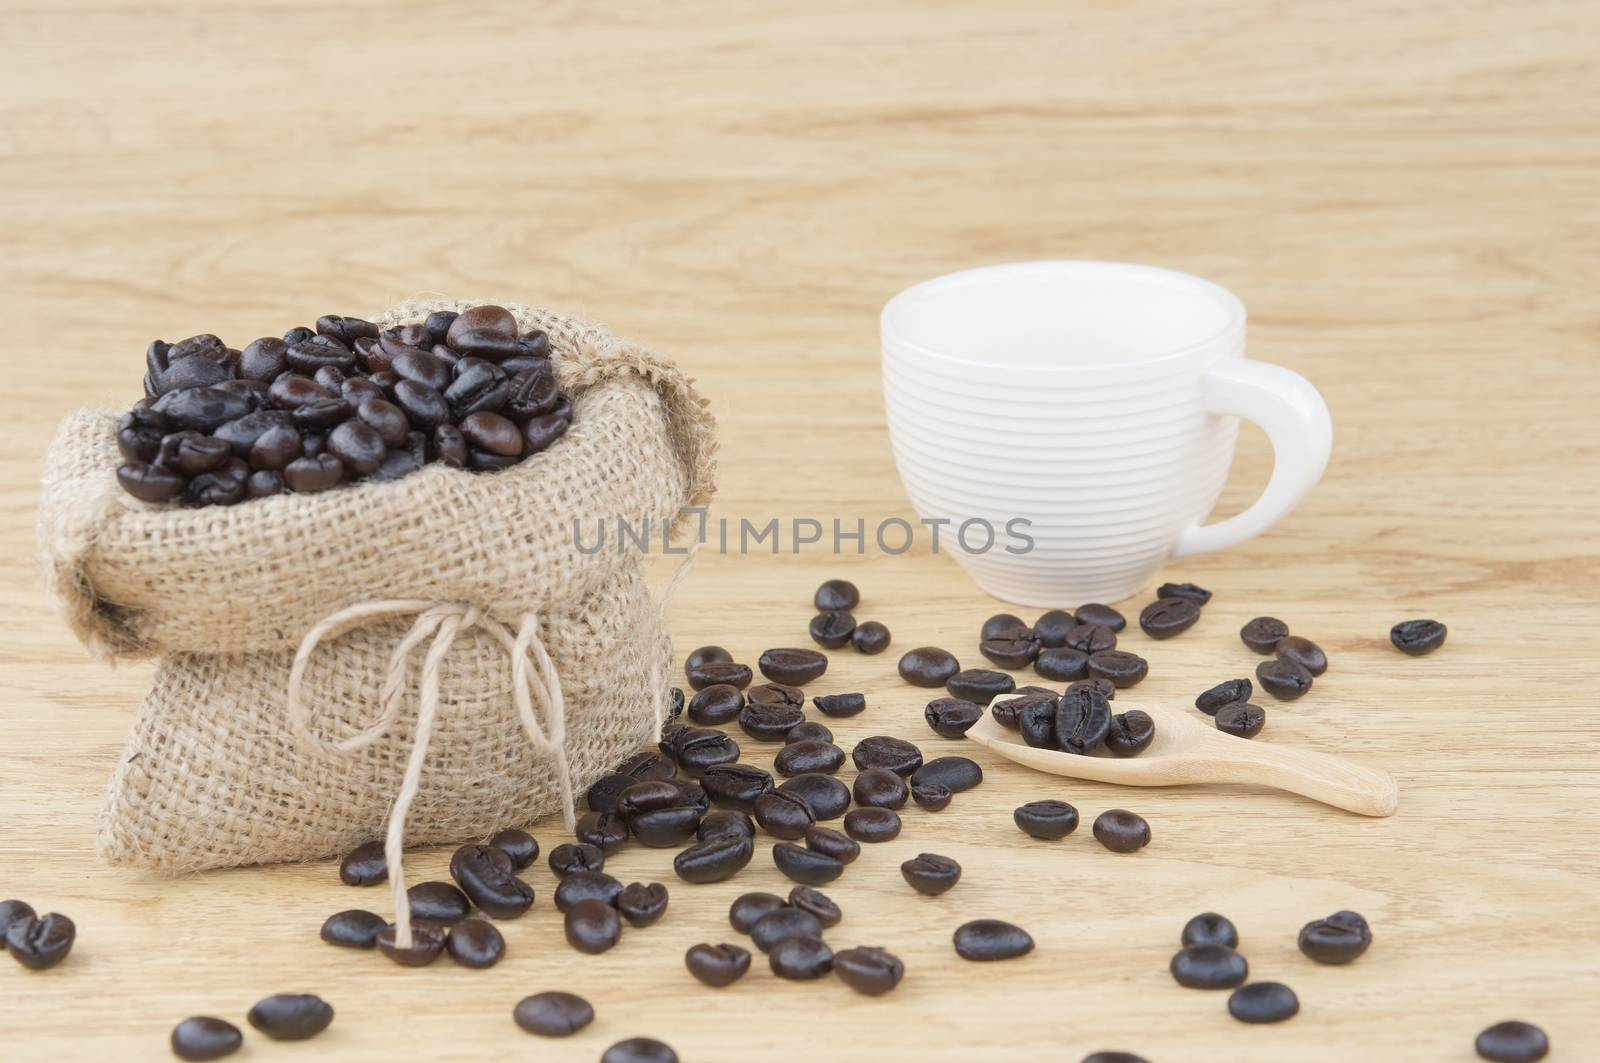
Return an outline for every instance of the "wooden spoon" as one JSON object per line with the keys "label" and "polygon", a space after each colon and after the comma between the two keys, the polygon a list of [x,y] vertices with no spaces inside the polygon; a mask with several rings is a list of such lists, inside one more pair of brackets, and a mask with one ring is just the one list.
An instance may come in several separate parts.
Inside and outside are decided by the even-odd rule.
{"label": "wooden spoon", "polygon": [[1186,712],[1168,707],[1140,706],[1156,723],[1152,744],[1136,758],[1086,756],[1027,746],[1017,733],[1006,730],[986,712],[965,736],[1013,761],[1052,774],[1123,785],[1154,787],[1201,783],[1230,783],[1266,786],[1299,794],[1329,805],[1368,816],[1388,817],[1398,809],[1398,787],[1392,775],[1331,755],[1239,738],[1214,729]]}

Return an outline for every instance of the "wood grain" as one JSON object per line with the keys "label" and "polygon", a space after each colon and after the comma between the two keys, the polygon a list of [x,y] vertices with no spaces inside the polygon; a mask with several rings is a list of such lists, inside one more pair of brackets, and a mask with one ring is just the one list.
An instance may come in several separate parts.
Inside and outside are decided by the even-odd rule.
{"label": "wood grain", "polygon": [[[339,1010],[333,1029],[308,1046],[272,1046],[251,1035],[244,1058],[595,1059],[614,1039],[654,1033],[695,1063],[803,1059],[1065,1060],[1117,1046],[1157,1061],[1469,1060],[1476,1030],[1508,1016],[1542,1023],[1565,1061],[1600,1057],[1598,721],[1591,692],[1600,678],[1600,268],[1600,8],[1567,0],[1302,3],[1005,2],[613,5],[12,0],[0,5],[0,275],[7,347],[0,466],[0,891],[75,917],[81,941],[65,966],[37,975],[0,963],[0,1054],[9,1059],[163,1059],[171,1024],[195,1012],[239,1020],[255,998],[283,989],[322,992]],[[212,330],[237,343],[329,312],[371,312],[420,290],[548,303],[597,318],[680,359],[715,401],[725,446],[717,518],[909,519],[878,405],[876,311],[913,280],[967,265],[1037,257],[1125,258],[1191,270],[1232,287],[1252,309],[1251,352],[1315,380],[1333,408],[1337,444],[1324,484],[1266,537],[1165,573],[1215,590],[1201,625],[1167,644],[1129,636],[1152,676],[1117,702],[1174,705],[1256,663],[1235,634],[1250,616],[1273,613],[1327,648],[1334,666],[1305,700],[1270,706],[1263,741],[1351,756],[1393,772],[1405,797],[1396,817],[1374,821],[1247,787],[1135,791],[1042,777],[978,750],[988,781],[941,815],[909,814],[902,838],[865,854],[831,892],[848,912],[833,941],[893,948],[910,971],[894,996],[868,1001],[834,981],[790,986],[761,971],[715,996],[683,972],[684,948],[731,938],[725,907],[736,893],[781,885],[765,856],[729,884],[680,889],[664,852],[632,849],[614,859],[616,874],[673,886],[667,919],[592,959],[565,947],[542,867],[536,912],[508,928],[512,956],[494,971],[408,970],[320,945],[315,930],[330,911],[382,901],[339,886],[330,865],[243,870],[174,881],[99,866],[91,853],[95,807],[151,670],[93,665],[51,613],[31,559],[39,457],[52,425],[78,404],[123,405],[136,395],[147,340]],[[718,641],[749,662],[767,645],[803,644],[812,588],[825,576],[851,577],[899,647],[943,643],[974,663],[976,626],[997,609],[943,555],[788,551],[705,557],[670,613],[679,650]],[[1234,1024],[1221,996],[1177,989],[1165,971],[1183,921],[1210,908],[1238,922],[1255,976],[1294,985],[1304,1010],[1278,1028]],[[898,683],[890,654],[837,654],[823,687],[864,690],[872,708],[835,728],[842,741],[891,732],[952,753],[920,723],[924,695]],[[1141,811],[1155,830],[1149,849],[1119,857],[1078,836],[1035,843],[1010,825],[1012,807],[1040,796]],[[585,993],[601,1019],[570,1043],[530,1043],[508,1017],[522,995],[556,986]],[[1294,949],[1300,925],[1344,907],[1366,913],[1377,944],[1352,968],[1316,967]],[[974,916],[1015,916],[1039,941],[1030,958],[978,969],[953,956],[953,927]],[[948,853],[968,868],[960,887],[936,900],[910,894],[895,865],[921,850]],[[1443,618],[1453,633],[1441,653],[1414,661],[1386,646],[1389,625],[1414,615]],[[1247,430],[1222,509],[1237,512],[1260,490],[1270,462],[1261,435]],[[415,878],[443,875],[447,852],[415,855]]]}

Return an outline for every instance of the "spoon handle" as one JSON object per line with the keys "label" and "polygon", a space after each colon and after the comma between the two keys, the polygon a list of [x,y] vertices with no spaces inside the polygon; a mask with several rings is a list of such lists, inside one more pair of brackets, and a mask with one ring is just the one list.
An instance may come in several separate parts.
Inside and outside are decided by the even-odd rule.
{"label": "spoon handle", "polygon": [[1308,750],[1266,743],[1249,745],[1243,750],[1230,744],[1228,761],[1215,764],[1214,779],[1249,784],[1265,784],[1305,796],[1329,805],[1367,816],[1386,817],[1393,815],[1398,807],[1398,786],[1392,775],[1382,770],[1366,767],[1343,758]]}

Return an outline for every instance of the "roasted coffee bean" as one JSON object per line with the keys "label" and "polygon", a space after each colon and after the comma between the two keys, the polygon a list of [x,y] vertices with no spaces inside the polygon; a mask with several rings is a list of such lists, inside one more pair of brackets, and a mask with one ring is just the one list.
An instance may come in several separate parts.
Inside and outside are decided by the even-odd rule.
{"label": "roasted coffee bean", "polygon": [[336,946],[369,950],[375,946],[378,934],[386,926],[386,920],[372,912],[361,910],[346,910],[330,916],[321,927],[320,936],[323,941]]}
{"label": "roasted coffee bean", "polygon": [[956,885],[961,875],[961,867],[955,860],[937,854],[923,853],[901,864],[902,877],[919,893],[930,896],[940,895]]}
{"label": "roasted coffee bean", "polygon": [[339,424],[327,434],[327,450],[340,460],[348,471],[359,476],[365,476],[375,471],[382,462],[387,451],[382,437],[372,426],[359,419],[353,418]]}
{"label": "roasted coffee bean", "polygon": [[1088,655],[1114,650],[1117,644],[1117,634],[1110,628],[1103,625],[1085,623],[1081,622],[1068,632],[1065,648],[1072,649]]}
{"label": "roasted coffee bean", "polygon": [[1094,822],[1093,831],[1095,838],[1105,847],[1113,852],[1126,853],[1136,851],[1149,843],[1151,836],[1149,825],[1141,816],[1123,809],[1111,809],[1100,814]]}
{"label": "roasted coffee bean", "polygon": [[852,634],[851,644],[858,652],[869,655],[876,655],[885,651],[891,643],[891,633],[884,624],[874,621],[869,621],[858,625]]}
{"label": "roasted coffee bean", "polygon": [[605,861],[605,854],[593,845],[582,843],[564,843],[551,850],[548,860],[549,867],[558,879],[563,878],[572,873],[583,871],[599,871],[603,869]]}
{"label": "roasted coffee bean", "polygon": [[1141,710],[1131,710],[1125,713],[1113,715],[1104,742],[1105,748],[1114,755],[1120,757],[1130,757],[1138,755],[1150,746],[1155,734],[1154,719]]}
{"label": "roasted coffee bean", "polygon": [[1276,647],[1275,652],[1278,659],[1291,661],[1302,666],[1315,677],[1324,674],[1328,667],[1328,659],[1324,651],[1315,643],[1308,639],[1291,635],[1281,640]]}
{"label": "roasted coffee bean", "polygon": [[947,651],[937,647],[925,646],[910,650],[899,659],[898,671],[901,678],[912,685],[927,688],[942,687],[961,670],[958,660]]}
{"label": "roasted coffee bean", "polygon": [[475,471],[498,471],[509,468],[519,462],[519,457],[497,454],[490,451],[476,449],[469,446],[467,451],[466,468]]}
{"label": "roasted coffee bean", "polygon": [[194,387],[170,392],[162,396],[152,408],[163,415],[174,430],[192,430],[209,434],[225,423],[241,418],[256,411],[255,403],[244,395],[217,387]]}
{"label": "roasted coffee bean", "polygon": [[522,453],[523,437],[521,431],[511,420],[496,413],[481,410],[465,417],[458,425],[469,447],[507,457],[515,457]]}
{"label": "roasted coffee bean", "polygon": [[702,842],[731,835],[755,839],[755,824],[751,816],[741,811],[730,809],[720,809],[704,814],[696,831],[697,838]]}
{"label": "roasted coffee bean", "polygon": [[1255,676],[1261,688],[1281,700],[1296,700],[1311,689],[1313,682],[1312,674],[1299,664],[1289,660],[1276,659],[1263,662],[1256,667]]}
{"label": "roasted coffee bean", "polygon": [[940,783],[916,785],[912,787],[912,799],[920,808],[930,812],[940,812],[947,808],[953,800],[953,794],[948,787]]}
{"label": "roasted coffee bean", "polygon": [[960,957],[969,961],[988,962],[1018,958],[1031,952],[1034,947],[1034,940],[1024,929],[998,919],[979,919],[965,923],[954,932],[953,939],[955,950]]}
{"label": "roasted coffee bean", "polygon": [[269,384],[289,369],[287,357],[288,345],[283,340],[273,337],[264,337],[249,344],[241,351],[238,370],[240,377],[256,380]]}
{"label": "roasted coffee bean", "polygon": [[1218,730],[1228,734],[1247,739],[1255,737],[1263,728],[1265,721],[1265,711],[1254,704],[1243,702],[1235,702],[1218,710],[1215,717],[1215,724]]}
{"label": "roasted coffee bean", "polygon": [[696,649],[687,656],[685,662],[685,671],[686,677],[692,680],[695,669],[705,664],[724,663],[733,663],[733,656],[723,647],[712,645],[706,645]]}
{"label": "roasted coffee bean", "polygon": [[620,938],[621,924],[619,913],[612,905],[600,900],[586,899],[575,903],[565,912],[564,931],[567,942],[579,951],[592,955],[605,952],[615,945]]}
{"label": "roasted coffee bean", "polygon": [[1093,1052],[1083,1058],[1079,1063],[1149,1063],[1145,1058],[1129,1052],[1111,1050]]}
{"label": "roasted coffee bean", "polygon": [[820,611],[849,610],[854,609],[860,602],[859,590],[853,583],[840,579],[831,579],[821,584],[814,593],[813,605]]}
{"label": "roasted coffee bean", "polygon": [[708,767],[701,775],[701,784],[708,797],[716,804],[748,813],[754,810],[756,799],[773,789],[775,783],[770,773],[751,766],[735,764]]}
{"label": "roasted coffee bean", "polygon": [[488,844],[506,853],[516,871],[530,866],[537,858],[540,850],[539,843],[528,833],[519,829],[509,828],[495,833],[490,839]]}
{"label": "roasted coffee bean", "polygon": [[1034,838],[1042,840],[1056,840],[1071,834],[1079,824],[1079,815],[1077,809],[1067,802],[1053,799],[1045,799],[1025,804],[1014,810],[1013,817],[1016,824],[1023,832]]}
{"label": "roasted coffee bean", "polygon": [[1180,598],[1190,600],[1201,606],[1207,605],[1212,597],[1212,592],[1192,583],[1163,583],[1157,590],[1157,598]]}
{"label": "roasted coffee bean", "polygon": [[413,923],[411,927],[411,945],[402,949],[397,942],[397,927],[393,923],[385,925],[374,940],[378,951],[398,965],[418,967],[430,964],[444,951],[447,928],[429,923]]}
{"label": "roasted coffee bean", "polygon": [[1059,700],[1038,698],[1025,701],[1016,717],[1017,727],[1026,745],[1034,748],[1057,749],[1061,748],[1056,729],[1056,723]]}
{"label": "roasted coffee bean", "polygon": [[319,997],[308,994],[278,994],[260,1000],[250,1010],[247,1017],[250,1024],[271,1039],[281,1041],[306,1040],[319,1034],[330,1025],[334,1017],[334,1009]]}
{"label": "roasted coffee bean", "polygon": [[186,481],[181,475],[173,471],[143,462],[128,462],[117,467],[116,474],[118,482],[124,491],[141,501],[149,503],[160,503],[170,501],[182,495],[186,486]]}
{"label": "roasted coffee bean", "polygon": [[985,707],[996,697],[1011,693],[1015,688],[1015,680],[1005,673],[986,669],[966,669],[950,677],[945,686],[952,697]]}
{"label": "roasted coffee bean", "polygon": [[456,426],[448,424],[441,424],[434,429],[430,445],[431,453],[442,463],[453,468],[461,468],[465,466],[467,455],[467,448],[464,437]]}
{"label": "roasted coffee bean", "polygon": [[640,928],[655,924],[664,914],[670,901],[667,887],[659,882],[647,884],[635,882],[623,888],[616,900],[616,905],[620,913],[630,926]]}
{"label": "roasted coffee bean", "polygon": [[677,769],[671,759],[657,751],[644,750],[631,756],[618,767],[618,772],[632,776],[641,781],[673,779]]}
{"label": "roasted coffee bean", "polygon": [[259,470],[251,473],[246,482],[246,496],[250,498],[257,498],[268,497],[282,493],[286,488],[281,473],[269,470]]}
{"label": "roasted coffee bean", "polygon": [[659,1040],[643,1037],[635,1037],[613,1044],[603,1053],[600,1063],[679,1063],[679,1058],[672,1048]]}
{"label": "roasted coffee bean", "polygon": [[842,920],[842,913],[838,906],[831,898],[817,890],[804,885],[797,885],[790,890],[788,897],[788,905],[813,914],[824,928],[835,926]]}
{"label": "roasted coffee bean", "polygon": [[327,335],[347,345],[362,337],[376,338],[379,334],[379,327],[373,323],[360,318],[331,315],[327,315],[316,319],[316,330],[318,334]]}
{"label": "roasted coffee bean", "polygon": [[738,721],[741,729],[757,740],[771,742],[783,742],[788,732],[804,721],[803,709],[790,705],[751,701],[739,712]]}
{"label": "roasted coffee bean", "polygon": [[821,677],[827,671],[828,659],[823,653],[812,650],[792,648],[777,648],[764,651],[757,662],[763,675],[772,682],[801,687]]}
{"label": "roasted coffee bean", "polygon": [[338,485],[344,477],[344,466],[338,458],[330,454],[318,454],[311,457],[303,457],[290,462],[282,471],[286,487],[298,493],[315,493],[330,489]]}
{"label": "roasted coffee bean", "polygon": [[302,440],[300,432],[290,425],[277,425],[261,433],[249,449],[248,456],[250,467],[260,470],[281,471],[294,461],[302,456]]}
{"label": "roasted coffee bean", "polygon": [[775,894],[760,892],[754,892],[741,895],[730,906],[729,914],[730,924],[740,933],[749,934],[757,922],[772,912],[789,907],[785,899]]}
{"label": "roasted coffee bean", "polygon": [[513,1018],[517,1025],[527,1032],[546,1037],[565,1037],[576,1033],[592,1023],[595,1013],[588,1001],[574,994],[558,991],[548,991],[529,996],[518,1002],[513,1011]]}
{"label": "roasted coffee bean", "polygon": [[805,703],[805,693],[799,688],[787,684],[771,682],[757,685],[750,688],[747,695],[747,702],[767,706],[776,706],[798,710],[802,710]]}
{"label": "roasted coffee bean", "polygon": [[634,838],[646,847],[657,848],[677,847],[695,836],[703,813],[703,808],[691,805],[680,805],[640,813],[629,818],[627,822]]}
{"label": "roasted coffee bean", "polygon": [[518,371],[509,361],[496,368],[507,377],[508,382],[501,412],[515,421],[529,426],[535,421],[551,417],[562,420],[567,419],[555,413],[560,397],[555,377],[546,366],[538,366]]}
{"label": "roasted coffee bean", "polygon": [[224,1058],[240,1048],[243,1040],[242,1033],[236,1026],[221,1019],[207,1016],[195,1016],[184,1020],[175,1026],[170,1036],[170,1046],[174,1055],[183,1060],[196,1063]]}
{"label": "roasted coffee bean", "polygon": [[849,788],[842,782],[831,776],[819,773],[807,773],[792,777],[778,787],[776,792],[792,795],[804,801],[818,821],[830,820],[843,815],[850,805],[851,797]]}
{"label": "roasted coffee bean", "polygon": [[249,466],[238,458],[229,458],[224,465],[212,472],[199,474],[188,481],[185,491],[185,499],[195,506],[230,505],[243,500],[250,473]]}
{"label": "roasted coffee bean", "polygon": [[800,838],[815,822],[816,818],[810,807],[798,794],[775,792],[760,795],[754,803],[753,812],[756,822],[769,833],[781,839],[792,840]]}
{"label": "roasted coffee bean", "polygon": [[727,943],[716,945],[702,943],[691,947],[685,954],[685,964],[690,973],[699,981],[708,986],[719,988],[732,984],[748,972],[752,957],[749,951],[739,946]]}
{"label": "roasted coffee bean", "polygon": [[890,841],[899,836],[902,826],[900,817],[896,811],[887,808],[870,807],[851,810],[844,816],[843,825],[848,836],[861,843],[877,843]]}
{"label": "roasted coffee bean", "polygon": [[438,391],[418,381],[402,378],[396,382],[393,388],[393,401],[407,416],[414,428],[429,432],[450,421],[449,405]]}
{"label": "roasted coffee bean", "polygon": [[358,845],[342,861],[339,870],[340,879],[344,884],[352,886],[373,886],[387,881],[388,875],[384,844],[381,840]]}
{"label": "roasted coffee bean", "polygon": [[558,911],[565,913],[580,901],[596,900],[615,907],[623,887],[612,875],[596,871],[574,871],[560,880],[554,894],[554,904]]}
{"label": "roasted coffee bean", "polygon": [[774,861],[779,871],[794,881],[810,885],[821,885],[835,880],[842,873],[844,865],[838,860],[821,852],[800,846],[793,842],[783,841],[775,844],[772,851]]}
{"label": "roasted coffee bean", "polygon": [[1142,609],[1139,619],[1140,627],[1149,636],[1156,639],[1166,639],[1181,633],[1191,627],[1199,618],[1201,610],[1199,605],[1187,598],[1161,598]]}
{"label": "roasted coffee bean", "polygon": [[994,639],[1032,637],[1033,632],[1020,617],[1006,612],[989,616],[980,627],[979,642]]}
{"label": "roasted coffee bean", "polygon": [[1126,625],[1126,620],[1122,613],[1110,606],[1098,603],[1087,603],[1078,607],[1075,611],[1075,618],[1080,625],[1096,625],[1106,627],[1114,633],[1122,631]]}
{"label": "roasted coffee bean", "polygon": [[844,751],[830,742],[816,741],[789,742],[774,756],[774,768],[780,774],[786,776],[796,776],[815,773],[832,774],[842,767],[845,757]]}
{"label": "roasted coffee bean", "polygon": [[625,845],[629,837],[629,825],[619,813],[591,811],[579,818],[574,832],[578,841],[596,846],[608,855],[615,853]]}
{"label": "roasted coffee bean", "polygon": [[447,935],[445,948],[454,961],[465,967],[476,969],[488,968],[498,963],[505,953],[505,940],[499,930],[483,919],[471,918],[451,927]]}
{"label": "roasted coffee bean", "polygon": [[397,406],[380,397],[363,399],[356,407],[356,414],[360,421],[375,431],[385,447],[401,448],[406,442],[410,429],[409,421],[403,411]]}
{"label": "roasted coffee bean", "polygon": [[1240,636],[1245,645],[1259,654],[1270,654],[1275,650],[1279,642],[1290,634],[1288,624],[1276,618],[1268,616],[1262,616],[1253,619],[1241,628]]}
{"label": "roasted coffee bean", "polygon": [[1411,656],[1420,656],[1433,652],[1443,644],[1448,634],[1448,628],[1443,623],[1430,619],[1407,620],[1393,626],[1390,631],[1390,640],[1397,649]]}
{"label": "roasted coffee bean", "polygon": [[669,753],[674,756],[683,771],[691,775],[697,775],[709,767],[737,762],[741,751],[739,745],[721,731],[706,730],[693,732],[682,737]]}
{"label": "roasted coffee bean", "polygon": [[1148,664],[1144,658],[1130,652],[1120,651],[1105,651],[1088,656],[1087,669],[1090,676],[1107,680],[1119,689],[1134,686],[1148,675]]}
{"label": "roasted coffee bean", "polygon": [[821,936],[823,929],[819,920],[812,913],[787,905],[758,919],[749,931],[752,941],[761,952],[768,952],[781,941],[794,936]]}
{"label": "roasted coffee bean", "polygon": [[1106,679],[1100,678],[1091,678],[1075,681],[1067,686],[1066,693],[1082,690],[1090,690],[1095,691],[1109,701],[1114,699],[1116,694],[1116,687]]}
{"label": "roasted coffee bean", "polygon": [[1110,703],[1099,689],[1089,686],[1070,687],[1057,702],[1055,722],[1056,737],[1062,749],[1068,752],[1087,755],[1099,747],[1109,730],[1111,718]]}
{"label": "roasted coffee bean", "polygon": [[838,610],[821,612],[814,616],[809,625],[810,636],[817,644],[827,649],[839,649],[850,643],[851,636],[856,626],[855,617],[847,611]]}
{"label": "roasted coffee bean", "polygon": [[289,346],[285,356],[290,368],[300,373],[310,375],[325,367],[331,367],[345,374],[355,370],[355,355],[349,347],[330,336],[314,336],[309,339]]}
{"label": "roasted coffee bean", "polygon": [[431,342],[435,344],[442,344],[446,343],[449,328],[459,316],[458,312],[450,311],[437,311],[430,314],[424,321],[423,326],[427,331]]}
{"label": "roasted coffee bean", "polygon": [[974,760],[960,756],[945,756],[928,761],[911,774],[910,780],[912,785],[942,784],[956,794],[978,786],[983,780],[983,770]]}
{"label": "roasted coffee bean", "polygon": [[460,351],[464,354],[497,361],[505,361],[515,356],[521,348],[516,338],[485,330],[470,330],[457,336],[449,345],[451,349]]}
{"label": "roasted coffee bean", "polygon": [[845,834],[834,829],[816,825],[807,829],[804,836],[806,846],[815,851],[832,857],[842,864],[850,864],[860,855],[860,844]]}
{"label": "roasted coffee bean", "polygon": [[1239,940],[1237,931],[1233,923],[1221,914],[1206,912],[1191,918],[1185,925],[1180,936],[1181,945],[1185,947],[1200,945],[1218,945],[1233,949],[1237,948]]}
{"label": "roasted coffee bean", "polygon": [[880,996],[894,989],[903,978],[904,966],[899,958],[881,948],[868,946],[841,950],[833,955],[833,969],[842,981],[857,992],[869,996]]}
{"label": "roasted coffee bean", "polygon": [[630,775],[614,773],[602,777],[590,786],[585,795],[585,802],[592,811],[613,812],[618,810],[621,795],[640,781]]}
{"label": "roasted coffee bean", "polygon": [[905,776],[910,775],[924,763],[922,753],[914,744],[892,736],[872,736],[857,742],[852,751],[852,759],[856,767],[861,770],[877,767],[884,768]]}
{"label": "roasted coffee bean", "polygon": [[1004,668],[1017,669],[1024,667],[1033,661],[1039,653],[1040,645],[1038,639],[1028,630],[1026,636],[994,638],[982,640],[979,645],[980,653],[988,659]]}
{"label": "roasted coffee bean", "polygon": [[1494,1024],[1481,1031],[1475,1040],[1475,1050],[1481,1058],[1499,1063],[1529,1063],[1543,1059],[1548,1055],[1550,1045],[1548,1037],[1540,1027],[1521,1021],[1509,1020]]}
{"label": "roasted coffee bean", "polygon": [[[220,466],[232,456],[231,447],[227,442],[192,431],[182,431],[163,437],[154,463],[189,477],[213,470]],[[202,358],[189,361],[204,361]]]}
{"label": "roasted coffee bean", "polygon": [[[213,432],[213,438],[221,439],[232,447],[234,455],[241,458],[249,458],[256,443],[269,432],[285,430],[295,434],[298,444],[298,434],[293,427],[292,415],[284,410],[262,410],[247,414],[220,426]],[[298,448],[292,456],[300,456]]]}
{"label": "roasted coffee bean", "polygon": [[737,688],[727,684],[716,684],[699,691],[688,703],[688,717],[696,723],[707,726],[724,724],[735,720],[745,705],[745,695]]}
{"label": "roasted coffee bean", "polygon": [[924,717],[930,728],[941,737],[959,740],[983,716],[983,709],[975,702],[954,697],[936,699],[928,703],[924,711]]}
{"label": "roasted coffee bean", "polygon": [[15,912],[4,933],[4,943],[14,959],[24,967],[35,970],[52,968],[67,958],[74,944],[76,933],[75,925],[69,917],[53,912],[40,916],[25,915]]}
{"label": "roasted coffee bean", "polygon": [[1294,1016],[1299,1011],[1299,1002],[1293,991],[1285,985],[1275,982],[1259,982],[1241,986],[1231,994],[1228,1001],[1229,1014],[1239,1021],[1252,1024],[1273,1023],[1286,1020]]}
{"label": "roasted coffee bean", "polygon": [[754,854],[754,843],[751,837],[738,834],[723,834],[683,849],[674,859],[674,871],[682,878],[692,883],[701,884],[726,880],[748,865]]}
{"label": "roasted coffee bean", "polygon": [[1065,646],[1067,635],[1078,622],[1070,612],[1060,609],[1047,611],[1036,620],[1032,628],[1042,648],[1057,648]]}
{"label": "roasted coffee bean", "polygon": [[[336,396],[342,399],[342,386],[347,378],[343,372],[332,366],[323,366],[314,372],[313,379]],[[260,382],[249,382],[258,384]]]}
{"label": "roasted coffee bean", "polygon": [[261,381],[251,380],[231,379],[215,385],[218,389],[246,398],[253,412],[260,412],[269,405],[269,386]]}
{"label": "roasted coffee bean", "polygon": [[869,768],[859,772],[853,784],[853,795],[856,803],[864,807],[898,809],[904,806],[910,795],[910,788],[905,778],[899,774],[886,768]]}
{"label": "roasted coffee bean", "polygon": [[788,731],[784,740],[786,744],[790,744],[801,741],[809,741],[814,740],[832,742],[834,738],[832,731],[820,722],[814,721],[805,721]]}
{"label": "roasted coffee bean", "polygon": [[777,943],[769,952],[769,963],[774,974],[787,980],[812,980],[822,977],[833,969],[833,952],[819,937],[802,935],[787,938]]}
{"label": "roasted coffee bean", "polygon": [[1020,730],[1022,714],[1032,706],[1046,703],[1053,728],[1053,716],[1057,695],[1043,688],[1025,687],[1018,690],[1016,696],[993,702],[990,707],[990,715],[1002,726],[1012,730]]}
{"label": "roasted coffee bean", "polygon": [[748,666],[731,662],[709,661],[691,666],[687,669],[687,677],[690,684],[697,691],[715,684],[727,684],[741,690],[749,686],[752,679],[752,672]]}
{"label": "roasted coffee bean", "polygon": [[439,881],[429,881],[416,884],[407,891],[412,919],[448,925],[466,917],[471,907],[467,896],[455,884]]}
{"label": "roasted coffee bean", "polygon": [[1253,694],[1253,685],[1247,677],[1225,681],[1211,688],[1197,696],[1194,703],[1197,709],[1209,715],[1216,715],[1217,711],[1224,706],[1238,702],[1248,701]]}
{"label": "roasted coffee bean", "polygon": [[1180,986],[1196,989],[1216,989],[1233,988],[1243,984],[1248,976],[1248,964],[1244,957],[1231,947],[1220,944],[1197,944],[1184,947],[1175,954],[1169,964],[1170,973]]}
{"label": "roasted coffee bean", "polygon": [[493,363],[477,358],[464,358],[453,367],[451,380],[443,389],[443,395],[455,419],[459,422],[476,413],[497,413],[503,410],[511,394],[511,381],[503,369]]}
{"label": "roasted coffee bean", "polygon": [[306,405],[338,399],[338,396],[309,377],[295,373],[286,373],[273,380],[269,386],[269,399],[277,411],[258,411],[250,416],[261,417],[276,412],[283,415],[282,423],[290,423],[293,412]]}
{"label": "roasted coffee bean", "polygon": [[866,706],[864,694],[856,692],[819,696],[811,699],[818,710],[831,717],[846,717],[856,715],[863,711]]}
{"label": "roasted coffee bean", "polygon": [[1372,943],[1372,934],[1367,921],[1358,913],[1351,911],[1339,911],[1325,918],[1308,923],[1300,931],[1298,941],[1299,950],[1309,958],[1321,964],[1336,965],[1348,964],[1361,956]]}
{"label": "roasted coffee bean", "polygon": [[479,331],[514,339],[518,333],[518,326],[512,313],[499,305],[483,304],[461,312],[447,328],[445,342],[454,347],[459,347],[460,341],[468,332]]}
{"label": "roasted coffee bean", "polygon": [[153,463],[160,451],[162,439],[167,432],[168,427],[163,416],[153,411],[134,411],[126,414],[119,420],[117,434],[118,449],[124,459],[131,463]]}
{"label": "roasted coffee bean", "polygon": [[28,919],[35,918],[37,914],[31,905],[23,901],[14,899],[0,900],[0,952],[4,951],[6,934],[13,923]]}

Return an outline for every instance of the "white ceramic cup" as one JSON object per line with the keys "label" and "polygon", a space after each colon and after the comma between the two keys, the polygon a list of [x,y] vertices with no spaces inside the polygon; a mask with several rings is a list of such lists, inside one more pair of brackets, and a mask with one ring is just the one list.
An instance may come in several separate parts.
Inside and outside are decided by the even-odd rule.
{"label": "white ceramic cup", "polygon": [[[929,280],[895,296],[882,312],[883,384],[891,440],[902,483],[923,520],[945,522],[940,541],[988,593],[1011,602],[1052,608],[1126,599],[1144,588],[1169,558],[1221,549],[1260,533],[1288,513],[1318,481],[1330,455],[1332,432],[1327,406],[1308,380],[1284,368],[1243,358],[1246,310],[1234,294],[1198,277],[1154,267],[1090,261],[1047,261],[984,267]],[[1218,523],[1204,524],[1229,472],[1241,415],[1262,426],[1274,448],[1275,466],[1262,496],[1246,511]]]}

